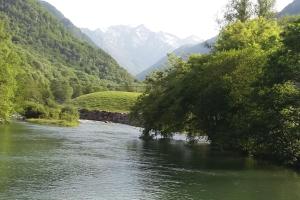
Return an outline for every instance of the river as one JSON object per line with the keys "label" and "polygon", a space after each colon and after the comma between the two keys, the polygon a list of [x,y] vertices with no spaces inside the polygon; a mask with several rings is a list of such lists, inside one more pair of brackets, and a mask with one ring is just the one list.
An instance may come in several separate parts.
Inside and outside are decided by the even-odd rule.
{"label": "river", "polygon": [[130,126],[115,124],[107,124],[99,122],[83,121],[78,128],[62,128],[36,125],[20,122],[0,127],[0,199],[7,200],[13,199],[30,200],[186,200],[300,200],[300,174],[292,170],[249,159],[230,153],[220,153],[212,152],[207,144],[192,146],[187,145],[184,141],[176,140],[168,142],[160,141],[144,142],[138,139],[141,130]]}

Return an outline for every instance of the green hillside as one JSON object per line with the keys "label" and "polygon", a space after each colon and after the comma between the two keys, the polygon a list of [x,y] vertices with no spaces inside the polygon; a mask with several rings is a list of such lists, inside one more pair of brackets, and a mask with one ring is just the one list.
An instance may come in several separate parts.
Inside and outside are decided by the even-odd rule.
{"label": "green hillside", "polygon": [[93,46],[95,46],[95,44],[90,40],[88,36],[81,32],[80,28],[77,27],[68,19],[58,10],[52,5],[45,1],[41,0],[39,0],[39,2],[42,6],[43,7],[60,21],[64,26],[66,28],[74,35],[81,40],[85,41],[92,45]]}
{"label": "green hillside", "polygon": [[82,109],[95,110],[114,112],[129,113],[130,109],[135,103],[137,99],[140,95],[140,93],[129,92],[107,91],[105,92],[100,92],[84,95],[77,98],[73,100],[73,104],[78,107]]}
{"label": "green hillside", "polygon": [[67,23],[63,23],[62,18],[54,13],[49,11],[38,0],[0,0],[0,31],[1,53],[0,89],[2,97],[0,101],[0,121],[7,121],[13,113],[18,112],[29,118],[66,119],[74,120],[77,116],[73,109],[63,106],[69,103],[71,99],[85,94],[117,88],[121,88],[125,85],[131,85],[134,80],[123,68],[121,68],[113,58],[102,50],[95,47],[79,37],[73,30],[77,30],[75,26],[71,30]]}
{"label": "green hillside", "polygon": [[96,48],[83,41],[78,39],[60,21],[60,19],[43,8],[39,2],[35,0],[0,0],[0,12],[8,19],[10,31],[13,36],[13,43],[20,45],[27,50],[32,51],[47,59],[53,63],[63,64],[67,66],[84,72],[91,75],[94,75],[102,79],[110,80],[119,83],[126,81],[133,80],[125,70],[120,67],[114,59],[102,50]]}

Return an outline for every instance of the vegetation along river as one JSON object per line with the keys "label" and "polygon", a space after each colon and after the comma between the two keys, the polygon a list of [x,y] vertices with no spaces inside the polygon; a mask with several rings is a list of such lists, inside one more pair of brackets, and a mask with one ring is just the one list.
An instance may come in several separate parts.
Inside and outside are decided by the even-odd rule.
{"label": "vegetation along river", "polygon": [[5,126],[0,126],[0,199],[6,200],[15,199],[31,199],[51,200],[61,199],[80,200],[84,199],[93,200],[155,200],[159,199],[166,200],[183,200],[187,199],[208,200],[300,200],[300,175],[295,171],[227,153],[217,153],[210,151],[208,145],[189,146],[184,141],[176,140],[169,142],[156,141],[146,142],[139,140],[140,130],[130,126],[115,124],[107,124],[99,122],[83,121],[78,128],[62,128],[34,125],[26,123],[15,123]]}

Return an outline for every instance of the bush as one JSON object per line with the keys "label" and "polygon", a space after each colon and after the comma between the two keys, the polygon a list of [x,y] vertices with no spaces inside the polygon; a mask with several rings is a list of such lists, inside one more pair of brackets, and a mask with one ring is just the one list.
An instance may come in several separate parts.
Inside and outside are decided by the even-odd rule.
{"label": "bush", "polygon": [[60,114],[60,118],[61,120],[72,121],[78,121],[79,119],[79,115],[78,110],[74,107],[70,106],[66,106],[62,108]]}
{"label": "bush", "polygon": [[59,119],[60,117],[61,109],[59,108],[47,108],[48,112],[47,118],[52,119]]}
{"label": "bush", "polygon": [[26,102],[23,107],[23,114],[25,118],[45,118],[47,117],[49,113],[48,113],[46,108],[42,105],[38,103],[32,102]]}
{"label": "bush", "polygon": [[25,118],[30,119],[40,119],[55,120],[59,120],[67,122],[77,122],[79,119],[79,114],[77,109],[73,107],[69,106],[66,106],[52,105],[52,107],[45,106],[41,104],[33,102],[26,102],[23,106],[23,110],[21,113]]}

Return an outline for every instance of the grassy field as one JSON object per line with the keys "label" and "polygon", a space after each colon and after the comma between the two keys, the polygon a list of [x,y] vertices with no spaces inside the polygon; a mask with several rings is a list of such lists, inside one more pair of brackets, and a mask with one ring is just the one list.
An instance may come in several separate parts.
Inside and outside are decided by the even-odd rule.
{"label": "grassy field", "polygon": [[141,93],[128,92],[112,91],[107,91],[103,92],[99,92],[81,96],[73,100],[73,105],[81,109],[94,110],[98,110],[112,112],[127,113],[131,110],[130,109],[134,104]]}

